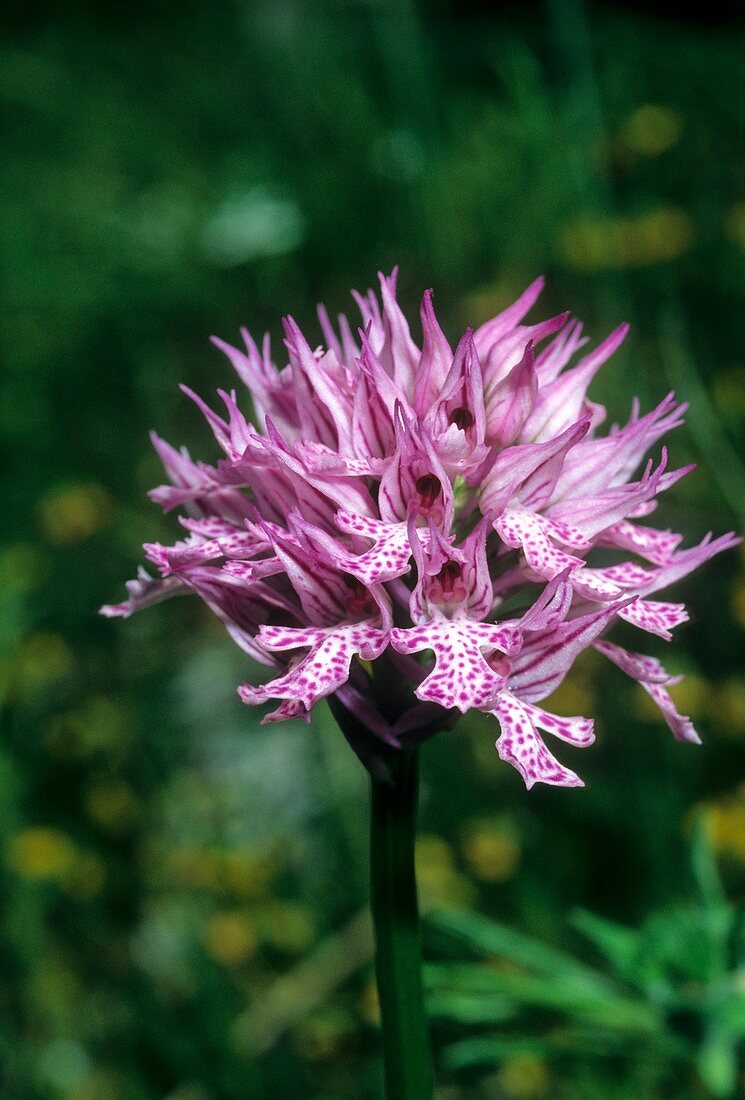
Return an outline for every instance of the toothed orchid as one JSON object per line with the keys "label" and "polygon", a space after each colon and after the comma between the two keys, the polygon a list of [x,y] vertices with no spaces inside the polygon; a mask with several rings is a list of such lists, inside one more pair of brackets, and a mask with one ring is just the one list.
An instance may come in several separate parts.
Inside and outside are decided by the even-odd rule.
{"label": "toothed orchid", "polygon": [[[150,494],[167,511],[181,507],[185,537],[171,546],[145,545],[158,578],[141,569],[124,602],[102,611],[120,617],[175,595],[196,592],[251,657],[277,671],[263,686],[242,685],[239,696],[248,704],[277,703],[264,722],[305,718],[325,696],[352,716],[357,730],[353,745],[369,767],[378,743],[395,747],[416,741],[472,708],[493,716],[500,729],[499,756],[516,767],[527,784],[583,785],[581,779],[553,756],[543,737],[585,747],[594,739],[592,718],[557,716],[539,706],[563,680],[576,657],[590,646],[644,687],[678,740],[698,741],[692,722],[678,713],[666,687],[675,681],[656,659],[623,649],[605,637],[619,619],[666,640],[687,617],[684,605],[648,599],[738,540],[728,535],[682,550],[679,535],[637,522],[653,513],[657,496],[690,470],[668,470],[665,448],[655,460],[646,457],[664,435],[681,423],[686,408],[669,395],[644,416],[634,400],[627,424],[599,433],[606,411],[586,397],[591,380],[625,338],[625,325],[577,359],[587,342],[580,324],[562,315],[531,326],[522,322],[542,291],[537,279],[511,307],[459,340],[454,353],[435,316],[431,290],[421,302],[421,351],[397,302],[395,273],[380,277],[380,294],[355,295],[362,319],[357,334],[343,314],[335,327],[322,306],[318,312],[325,347],[313,348],[291,317],[284,321],[286,355],[274,366],[268,336],[259,347],[244,329],[241,350],[215,339],[251,395],[245,413],[235,392],[220,392],[222,415],[185,390],[204,415],[224,456],[211,465],[152,437],[169,480]],[[601,547],[614,563],[597,567],[588,556]]]}

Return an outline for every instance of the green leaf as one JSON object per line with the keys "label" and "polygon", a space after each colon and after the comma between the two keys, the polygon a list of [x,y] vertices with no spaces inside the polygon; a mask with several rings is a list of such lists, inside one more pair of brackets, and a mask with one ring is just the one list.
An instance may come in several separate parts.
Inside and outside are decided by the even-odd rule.
{"label": "green leaf", "polygon": [[626,979],[632,973],[639,948],[639,934],[634,930],[584,910],[578,910],[571,916],[571,923],[602,952],[617,972]]}
{"label": "green leaf", "polygon": [[706,909],[720,912],[723,908],[727,908],[727,903],[719,875],[709,829],[704,813],[700,813],[696,818],[693,830],[691,848],[691,856],[693,875],[701,899]]}
{"label": "green leaf", "polygon": [[425,967],[425,978],[428,988],[441,991],[445,988],[462,994],[500,996],[519,1005],[547,1009],[603,1027],[643,1033],[654,1033],[662,1030],[662,1020],[656,1010],[642,1001],[629,998],[612,988],[600,990],[581,976],[572,978],[530,975],[515,969],[507,969],[476,964],[441,964]]}
{"label": "green leaf", "polygon": [[513,1002],[501,995],[467,993],[454,990],[440,990],[429,995],[425,1000],[429,1018],[446,1020],[465,1025],[481,1025],[505,1021],[515,1016],[517,1010]]}
{"label": "green leaf", "polygon": [[697,1064],[702,1081],[714,1096],[724,1098],[734,1096],[737,1076],[737,1060],[735,1046],[728,1034],[723,1031],[712,1029],[706,1039],[698,1055]]}
{"label": "green leaf", "polygon": [[529,1037],[499,1037],[485,1036],[462,1040],[447,1047],[442,1055],[442,1061],[446,1069],[452,1072],[456,1072],[478,1066],[488,1066],[499,1065],[505,1058],[519,1054],[534,1054],[544,1056],[552,1054],[552,1045],[548,1040]]}
{"label": "green leaf", "polygon": [[737,984],[743,981],[743,974],[734,974],[729,995],[725,997],[719,1005],[715,1015],[722,1023],[723,1029],[726,1028],[727,1033],[738,1040],[745,1037],[745,991],[737,988]]}
{"label": "green leaf", "polygon": [[479,915],[464,911],[438,911],[428,915],[427,924],[436,930],[466,943],[475,954],[506,959],[530,970],[557,978],[562,977],[572,979],[580,978],[599,989],[607,990],[612,987],[605,977],[567,953],[547,945]]}
{"label": "green leaf", "polygon": [[[586,1028],[556,1029],[541,1037],[525,1035],[482,1035],[460,1040],[447,1046],[441,1056],[443,1064],[452,1072],[467,1070],[477,1066],[490,1067],[499,1065],[505,1058],[519,1054],[533,1054],[548,1057],[570,1054],[594,1057],[606,1057],[629,1053],[629,1036],[591,1027]],[[665,1049],[655,1039],[655,1050],[674,1056],[679,1052],[672,1047]]]}

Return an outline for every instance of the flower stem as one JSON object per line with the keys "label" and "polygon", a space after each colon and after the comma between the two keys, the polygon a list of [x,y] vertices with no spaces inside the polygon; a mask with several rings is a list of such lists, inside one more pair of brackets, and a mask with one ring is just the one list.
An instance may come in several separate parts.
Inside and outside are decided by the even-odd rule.
{"label": "flower stem", "polygon": [[387,1100],[431,1100],[433,1087],[431,1055],[423,995],[420,934],[414,859],[418,786],[417,750],[405,750],[394,753],[389,780],[371,777],[371,875],[372,907],[376,941],[376,974],[381,1011]]}

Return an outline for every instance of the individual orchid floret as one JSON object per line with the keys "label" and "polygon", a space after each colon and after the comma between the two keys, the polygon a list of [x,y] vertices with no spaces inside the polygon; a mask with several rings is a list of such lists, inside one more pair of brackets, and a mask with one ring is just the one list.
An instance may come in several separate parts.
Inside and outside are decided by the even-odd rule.
{"label": "individual orchid floret", "polygon": [[669,469],[663,438],[682,423],[686,408],[670,393],[646,414],[633,399],[629,419],[604,431],[605,409],[587,395],[593,379],[627,336],[623,325],[593,347],[579,322],[563,314],[533,324],[525,321],[543,289],[539,279],[502,313],[451,342],[439,324],[431,289],[421,298],[419,340],[398,303],[395,272],[379,276],[379,292],[355,293],[360,325],[318,309],[322,346],[286,317],[281,360],[275,365],[268,336],[257,342],[243,329],[241,349],[215,339],[248,393],[219,389],[217,402],[206,402],[184,387],[215,437],[217,455],[204,463],[152,436],[168,480],[149,494],[165,511],[181,510],[182,536],[171,545],[146,543],[144,555],[159,575],[140,570],[122,603],[102,609],[107,616],[122,616],[178,595],[197,594],[251,659],[273,670],[268,683],[240,686],[240,697],[250,705],[276,704],[263,721],[308,720],[318,701],[328,699],[356,753],[376,775],[386,754],[423,739],[472,709],[494,717],[499,756],[517,768],[526,784],[581,786],[581,778],[556,758],[545,740],[586,748],[595,739],[591,717],[554,715],[549,698],[584,651],[591,647],[645,688],[678,741],[699,741],[689,719],[679,714],[668,689],[678,681],[654,658],[622,648],[608,637],[619,622],[667,643],[689,616],[684,603],[657,595],[739,540],[728,534],[685,549],[681,535],[651,522],[659,498],[692,468]]}
{"label": "individual orchid floret", "polygon": [[502,731],[496,745],[500,757],[517,768],[529,789],[537,782],[567,786],[582,786],[583,782],[575,773],[561,765],[546,747],[538,730],[542,730],[577,747],[586,747],[594,741],[594,724],[591,719],[580,717],[563,718],[553,714],[536,705],[556,689],[570,670],[576,657],[592,644],[628,600],[573,618],[566,618],[570,603],[567,599],[567,590],[571,593],[571,573],[568,568],[563,577],[558,577],[547,590],[545,604],[537,614],[527,613],[523,620],[523,630],[527,631],[523,647],[505,669],[505,685],[493,702],[491,711],[498,720]]}
{"label": "individual orchid floret", "polygon": [[434,397],[424,420],[425,427],[431,432],[435,450],[450,476],[466,476],[477,471],[489,456],[489,449],[485,443],[486,416],[482,372],[472,333],[469,328],[459,343],[451,367]]}
{"label": "individual orchid floret", "polygon": [[415,526],[411,525],[410,534],[419,577],[410,599],[410,613],[415,626],[390,630],[390,642],[398,652],[408,654],[431,650],[434,654],[434,667],[417,688],[415,694],[420,700],[437,703],[445,709],[456,708],[462,712],[487,705],[501,689],[505,680],[488,662],[487,657],[498,651],[504,654],[516,653],[521,644],[521,636],[515,622],[483,622],[493,606],[492,588],[486,561],[485,545],[488,521],[484,519],[459,548],[455,548],[431,522],[427,546],[420,543]]}
{"label": "individual orchid floret", "polygon": [[400,522],[406,520],[412,507],[422,517],[431,517],[437,524],[447,527],[452,522],[454,506],[454,493],[452,484],[436,452],[432,438],[426,428],[407,418],[402,407],[399,403],[396,407],[395,430],[395,449],[380,480],[378,502],[381,518],[389,522]]}

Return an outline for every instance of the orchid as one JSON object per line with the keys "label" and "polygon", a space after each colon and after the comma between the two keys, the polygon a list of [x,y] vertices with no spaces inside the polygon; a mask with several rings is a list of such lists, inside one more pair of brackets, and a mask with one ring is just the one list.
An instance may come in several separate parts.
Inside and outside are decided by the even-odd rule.
{"label": "orchid", "polygon": [[649,599],[737,541],[730,533],[681,550],[681,535],[640,523],[654,512],[659,495],[692,469],[669,470],[666,449],[647,459],[664,435],[681,424],[686,407],[670,394],[643,416],[635,399],[627,422],[602,433],[606,410],[586,396],[592,379],[625,339],[624,325],[590,350],[580,323],[563,314],[535,324],[524,323],[544,284],[538,279],[500,315],[463,335],[454,351],[436,319],[431,290],[421,299],[421,348],[396,300],[396,271],[380,278],[380,293],[355,294],[362,320],[356,332],[343,314],[334,325],[323,307],[318,308],[324,346],[312,347],[291,317],[284,320],[286,365],[275,367],[268,337],[259,346],[244,329],[242,349],[215,339],[250,394],[251,419],[235,392],[218,391],[225,410],[218,413],[184,387],[211,427],[224,457],[209,465],[152,437],[170,482],[150,494],[166,511],[181,507],[185,537],[170,546],[147,544],[144,551],[159,575],[141,570],[123,603],[103,608],[103,614],[123,616],[177,594],[199,595],[250,657],[276,671],[268,682],[238,689],[245,704],[276,703],[263,722],[309,718],[317,703],[330,695],[365,735],[352,742],[369,767],[382,749],[409,746],[470,709],[492,714],[499,728],[498,754],[518,769],[526,784],[581,785],[579,776],[557,760],[543,738],[587,747],[594,739],[592,717],[556,715],[538,705],[560,685],[579,653],[592,647],[646,689],[677,739],[698,742],[691,720],[679,713],[666,688],[675,681],[656,659],[627,651],[605,637],[619,620],[666,640],[688,618],[684,604]]}
{"label": "orchid", "polygon": [[559,715],[541,705],[563,681],[579,654],[591,647],[644,687],[678,741],[699,742],[692,720],[679,713],[667,688],[676,681],[656,658],[625,649],[606,637],[618,622],[668,641],[688,616],[684,604],[651,598],[736,541],[731,533],[682,550],[680,535],[646,525],[660,495],[692,469],[669,470],[666,450],[647,458],[667,432],[680,425],[686,408],[670,394],[645,415],[633,400],[628,422],[601,433],[606,410],[586,396],[593,377],[627,335],[623,325],[590,351],[580,324],[564,314],[536,324],[522,323],[543,288],[537,279],[512,306],[475,330],[467,329],[453,351],[435,316],[431,290],[421,299],[421,348],[396,300],[396,271],[380,278],[380,293],[354,294],[362,317],[356,334],[343,314],[335,325],[319,306],[324,346],[312,347],[291,317],[284,320],[286,365],[275,367],[268,337],[259,346],[245,329],[241,350],[216,339],[251,396],[251,420],[235,392],[218,391],[225,409],[220,414],[184,387],[206,419],[224,456],[211,465],[152,437],[170,481],[150,494],[167,511],[180,507],[185,537],[170,546],[147,544],[144,553],[159,575],[141,569],[124,602],[102,610],[119,617],[179,594],[198,594],[249,656],[274,671],[266,683],[240,685],[240,698],[248,705],[273,704],[262,721],[309,720],[315,706],[327,698],[339,725],[371,776],[371,894],[388,1100],[432,1100],[432,1069],[423,993],[414,852],[419,742],[473,709],[494,717],[498,757],[517,768],[526,785],[583,786],[582,779],[553,753],[562,742],[584,748],[594,741],[593,717]]}

